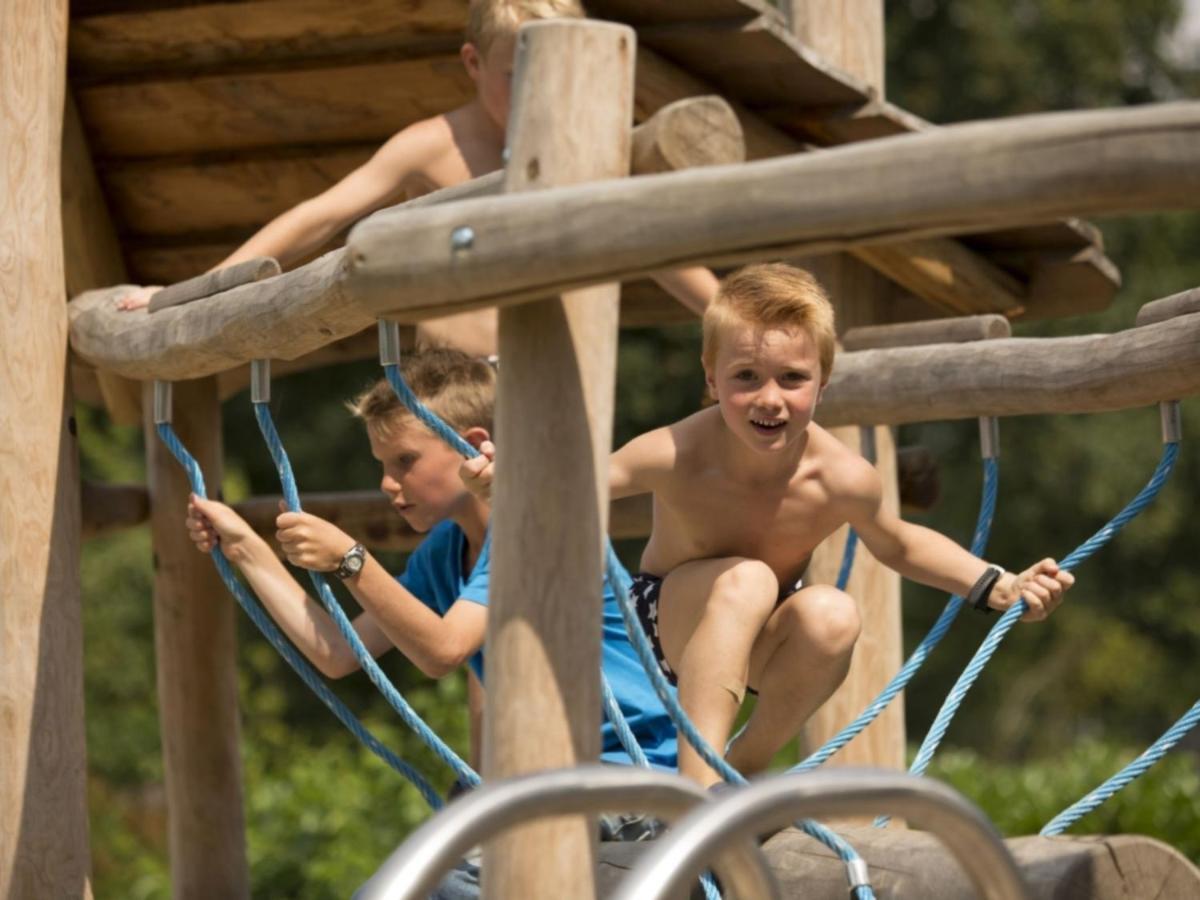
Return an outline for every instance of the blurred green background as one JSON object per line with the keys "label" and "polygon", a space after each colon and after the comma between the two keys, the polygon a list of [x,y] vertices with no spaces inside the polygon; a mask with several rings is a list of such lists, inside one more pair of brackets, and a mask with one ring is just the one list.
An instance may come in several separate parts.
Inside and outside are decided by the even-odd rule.
{"label": "blurred green background", "polygon": [[[1007,834],[1030,833],[1137,753],[1193,704],[1200,690],[1193,663],[1200,645],[1200,584],[1192,499],[1200,493],[1200,465],[1186,443],[1173,482],[1151,509],[1082,570],[1072,600],[1046,625],[1014,631],[966,703],[933,770],[983,806]],[[1178,0],[959,0],[888,0],[888,99],[939,124],[1043,110],[1120,105],[1198,95],[1198,70],[1167,51],[1183,10]],[[345,898],[426,814],[419,796],[343,731],[242,617],[240,659],[247,826],[256,897]],[[87,543],[84,553],[86,704],[95,885],[97,897],[164,898],[170,895],[154,676],[149,535],[144,528]],[[1005,420],[1002,426],[1001,492],[989,555],[1014,567],[1041,555],[1062,556],[1107,520],[1145,482],[1160,453],[1156,410],[1122,414]],[[279,381],[273,409],[304,490],[374,488],[378,479],[363,436],[340,403],[376,376],[376,366],[364,363]],[[1127,328],[1141,303],[1200,283],[1200,214],[1175,214],[1099,223],[1126,281],[1114,306],[1102,314],[1016,327],[1020,335],[1074,334]],[[701,387],[696,326],[622,334],[618,394],[617,441],[694,411]],[[1200,861],[1200,739],[1191,743],[1080,824],[1076,830],[1151,833]],[[968,543],[978,504],[979,470],[975,424],[970,422],[901,428],[900,443],[929,446],[941,464],[943,500],[923,521]],[[991,621],[965,615],[907,693],[909,735],[917,741]],[[139,481],[144,477],[140,431],[113,427],[97,411],[79,409],[84,476],[96,480]],[[227,500],[279,490],[244,396],[226,405]],[[392,653],[384,666],[427,720],[454,745],[466,747],[465,688],[460,676],[432,684]],[[391,746],[447,787],[449,776],[399,725],[362,675],[337,683],[337,691]],[[936,618],[945,598],[912,585],[905,585],[905,630],[910,648]],[[1185,430],[1200,418],[1200,402],[1184,403]]]}

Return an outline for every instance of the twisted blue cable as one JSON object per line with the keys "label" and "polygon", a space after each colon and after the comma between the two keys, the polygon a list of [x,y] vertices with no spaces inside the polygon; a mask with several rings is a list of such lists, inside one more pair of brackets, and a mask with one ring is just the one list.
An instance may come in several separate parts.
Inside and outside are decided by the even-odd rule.
{"label": "twisted blue cable", "polygon": [[[268,641],[340,722],[369,749],[415,786],[432,809],[439,810],[444,802],[425,778],[379,741],[345,706],[289,642],[253,596],[238,579],[231,565],[219,546],[215,546],[210,554],[222,580],[242,608]],[[185,470],[193,493],[202,498],[207,497],[204,479],[198,463],[183,445],[170,424],[160,422],[156,429],[161,440]]]}
{"label": "twisted blue cable", "polygon": [[[924,740],[910,769],[911,773],[919,775],[924,773],[963,700],[1004,638],[1028,608],[1023,598],[1007,610],[997,622],[951,690]],[[1151,479],[1127,506],[1102,528],[1059,563],[1061,569],[1071,571],[1114,538],[1124,526],[1143,511],[1159,493],[1172,472],[1178,453],[1178,442],[1164,443],[1163,453]],[[884,825],[888,821],[886,817],[876,819],[876,825]]]}
{"label": "twisted blue cable", "polygon": [[[950,628],[963,606],[963,597],[953,595],[931,629],[896,675],[863,713],[850,723],[824,745],[790,771],[807,771],[820,766],[866,728],[908,684]],[[998,460],[987,457],[984,461],[984,476],[980,509],[971,545],[971,553],[981,557],[985,552],[994,516],[997,495],[998,475]]]}
{"label": "twisted blue cable", "polygon": [[[385,675],[366,647],[338,602],[324,576],[319,572],[306,570],[323,606],[332,618],[340,634],[350,647],[356,659],[371,681],[402,720],[434,754],[451,768],[460,782],[472,787],[482,783],[479,775],[463,760],[430,728]],[[292,512],[301,512],[301,507],[298,489],[291,464],[275,426],[267,402],[253,403],[255,416],[276,467],[287,506]]]}
{"label": "twisted blue cable", "polygon": [[[745,785],[746,779],[719,757],[697,731],[673,694],[654,657],[653,650],[636,616],[629,594],[628,577],[616,556],[611,541],[606,541],[605,578],[617,599],[627,632],[656,693],[676,726],[706,762],[728,781]],[[385,376],[400,400],[423,424],[466,458],[473,458],[480,453],[423,404],[413,393],[403,378],[397,364],[384,365]],[[862,866],[861,858],[845,841],[815,822],[806,822],[803,826],[808,833],[832,849],[845,861]],[[615,703],[606,707],[619,739],[635,761],[646,758]],[[854,894],[857,900],[875,900],[868,885],[855,887]],[[716,897],[716,889],[705,877],[704,884],[706,895]],[[602,690],[611,698],[611,691],[602,673]]]}
{"label": "twisted blue cable", "polygon": [[836,582],[836,589],[845,591],[853,568],[858,540],[858,535],[853,528],[849,527],[842,560]]}
{"label": "twisted blue cable", "polygon": [[1200,700],[1144,752],[1107,781],[1061,812],[1042,828],[1040,835],[1058,835],[1086,814],[1097,808],[1112,796],[1149,769],[1171,750],[1200,720]]}

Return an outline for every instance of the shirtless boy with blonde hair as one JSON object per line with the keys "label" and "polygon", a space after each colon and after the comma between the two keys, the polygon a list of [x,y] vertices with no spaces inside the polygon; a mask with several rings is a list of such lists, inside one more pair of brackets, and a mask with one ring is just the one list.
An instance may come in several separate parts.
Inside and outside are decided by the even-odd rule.
{"label": "shirtless boy with blonde hair", "polygon": [[[221,269],[255,257],[275,257],[285,269],[303,260],[358,220],[375,211],[447,187],[453,186],[502,168],[517,31],[527,21],[558,18],[583,18],[586,14],[579,0],[471,0],[460,60],[476,87],[476,96],[460,108],[411,124],[392,137],[366,162],[331,187],[276,217],[213,269]],[[488,309],[422,322],[418,335],[436,344],[450,344],[476,356],[496,353],[496,311]],[[701,313],[716,289],[716,278],[705,268],[694,268],[655,275],[661,286],[694,312]],[[135,290],[118,301],[118,309],[131,310],[147,306],[158,285]]]}
{"label": "shirtless boy with blonde hair", "polygon": [[[829,585],[804,586],[801,580],[815,547],[848,522],[875,558],[910,579],[963,596],[982,609],[1004,610],[1023,597],[1029,605],[1025,620],[1043,619],[1058,605],[1075,578],[1047,558],[1014,576],[988,564],[934,530],[905,522],[883,507],[880,478],[873,466],[812,420],[817,404],[833,368],[835,340],[833,308],[812,275],[788,265],[766,264],[746,267],[726,278],[704,315],[702,360],[709,392],[715,404],[679,422],[637,437],[613,455],[610,465],[611,498],[653,493],[653,529],[634,582],[633,599],[665,676],[678,685],[680,702],[710,746],[724,748],[747,690],[759,696],[753,713],[725,756],[743,774],[760,773],[845,679],[861,626],[857,604],[851,596]],[[690,747],[680,742],[680,771],[706,785],[720,780]],[[464,462],[464,479],[472,491],[486,495],[494,472],[488,458]]]}

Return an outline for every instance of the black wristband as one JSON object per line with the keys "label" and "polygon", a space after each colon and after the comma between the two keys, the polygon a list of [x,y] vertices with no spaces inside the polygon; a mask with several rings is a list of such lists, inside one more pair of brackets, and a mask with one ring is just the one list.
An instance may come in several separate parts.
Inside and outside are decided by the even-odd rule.
{"label": "black wristband", "polygon": [[989,615],[992,611],[987,602],[991,592],[999,578],[1004,574],[1004,569],[995,565],[989,565],[970,590],[965,601],[974,608]]}

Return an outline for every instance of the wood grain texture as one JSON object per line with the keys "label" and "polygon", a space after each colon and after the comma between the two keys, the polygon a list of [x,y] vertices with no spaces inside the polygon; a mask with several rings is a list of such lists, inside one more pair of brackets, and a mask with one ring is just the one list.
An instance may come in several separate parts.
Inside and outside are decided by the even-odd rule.
{"label": "wood grain texture", "polygon": [[1181,399],[1200,392],[1200,312],[1110,334],[1049,338],[1011,338],[964,344],[944,344],[840,353],[817,415],[823,425],[870,423],[895,425],[904,423],[1006,415],[1092,413],[1152,405],[1164,400]]}
{"label": "wood grain texture", "polygon": [[337,142],[381,142],[408,125],[463,104],[473,96],[472,84],[456,55],[371,64],[235,74],[90,86],[79,89],[77,99],[90,131],[94,151],[101,156],[148,157],[295,144]]}
{"label": "wood grain texture", "polygon": [[73,76],[88,79],[210,70],[253,60],[255,64],[302,61],[335,56],[364,55],[429,47],[431,37],[460,41],[466,17],[467,0],[356,0],[352,4],[326,0],[259,0],[253,3],[210,3],[169,8],[108,13],[74,18],[70,30],[70,65]]}
{"label": "wood grain texture", "polygon": [[[716,264],[996,227],[1006,223],[1051,219],[1075,212],[1094,214],[1194,207],[1200,194],[1200,103],[1178,103],[1108,111],[1049,114],[946,127],[937,131],[864,143],[827,152],[574,187],[522,197],[487,198],[418,212],[381,226],[355,228],[350,239],[355,281],[365,292],[364,300],[379,313],[406,317],[507,302],[616,277],[695,263]],[[477,235],[472,250],[454,256],[453,277],[448,276],[450,232],[466,221]]]}
{"label": "wood grain texture", "polygon": [[0,326],[5,346],[0,358],[0,430],[6,437],[6,451],[0,467],[0,749],[0,896],[19,900],[90,898],[80,579],[79,462],[66,377],[67,358],[60,172],[68,5],[62,0],[11,0],[0,5],[0,200]]}
{"label": "wood grain texture", "polygon": [[[485,724],[484,775],[490,780],[597,759],[599,754],[601,584],[615,369],[619,285],[596,287],[500,312],[500,365],[496,426],[506,450],[498,459],[493,525],[492,574],[485,675],[489,699]],[[561,20],[529,23],[519,33],[505,190],[534,196],[542,188],[596,178],[614,178],[629,172],[636,41],[630,28],[605,23]],[[594,897],[595,828],[589,817],[559,817],[514,829],[484,847],[484,897],[587,898]]]}
{"label": "wood grain texture", "polygon": [[1003,316],[993,315],[974,316],[872,326],[860,326],[849,329],[841,337],[842,348],[847,351],[944,343],[960,343],[1007,337],[1011,337],[1011,325]]}
{"label": "wood grain texture", "polygon": [[148,311],[152,314],[170,307],[184,305],[244,285],[281,275],[281,268],[277,260],[269,257],[257,257],[217,270],[197,275],[190,279],[172,284],[155,293],[148,306]]}
{"label": "wood grain texture", "polygon": [[1152,301],[1142,306],[1137,315],[1136,320],[1137,325],[1147,325],[1200,311],[1200,288],[1194,288],[1158,300]]}
{"label": "wood grain texture", "polygon": [[[158,703],[168,818],[168,846],[173,897],[249,898],[250,884],[245,842],[237,687],[236,610],[209,557],[196,551],[182,525],[191,488],[184,472],[159,439],[151,415],[153,407],[150,385],[146,385],[144,425],[154,558],[154,621]],[[174,384],[174,430],[199,463],[212,492],[218,491],[222,475],[221,418],[215,378]]]}
{"label": "wood grain texture", "polygon": [[[67,299],[84,291],[127,281],[128,277],[114,223],[97,177],[74,99],[68,92],[64,109],[62,149],[62,200],[63,250]],[[98,371],[94,376],[104,406],[114,423],[126,426],[138,425],[141,420],[141,385],[107,371]]]}

